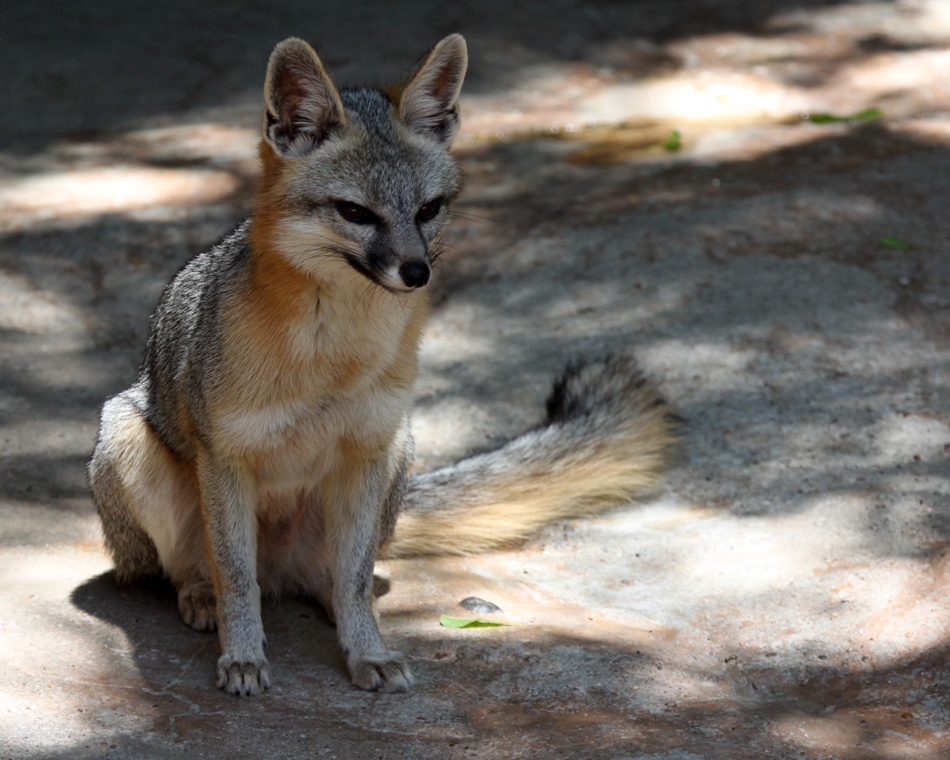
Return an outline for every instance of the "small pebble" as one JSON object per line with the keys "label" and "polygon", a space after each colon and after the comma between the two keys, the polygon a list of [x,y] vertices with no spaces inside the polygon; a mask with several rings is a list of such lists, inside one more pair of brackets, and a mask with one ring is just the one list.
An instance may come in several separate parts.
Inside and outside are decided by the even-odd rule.
{"label": "small pebble", "polygon": [[502,609],[494,603],[472,596],[464,599],[459,602],[460,606],[473,612],[486,614],[497,613],[501,613]]}

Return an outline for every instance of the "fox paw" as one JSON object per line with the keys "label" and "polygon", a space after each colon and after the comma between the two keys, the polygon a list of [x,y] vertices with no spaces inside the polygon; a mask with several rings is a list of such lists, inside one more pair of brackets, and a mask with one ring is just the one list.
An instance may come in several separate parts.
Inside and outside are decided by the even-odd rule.
{"label": "fox paw", "polygon": [[223,654],[218,661],[218,687],[232,694],[239,696],[258,695],[271,686],[271,679],[269,665],[266,659],[239,660],[228,654]]}
{"label": "fox paw", "polygon": [[189,626],[199,631],[213,631],[217,629],[216,600],[213,585],[206,581],[200,581],[184,587],[178,592],[178,601],[179,611],[183,621]]}
{"label": "fox paw", "polygon": [[414,682],[414,678],[405,657],[397,652],[390,651],[374,655],[351,659],[348,666],[352,682],[358,687],[368,690],[376,690],[386,692],[407,692]]}

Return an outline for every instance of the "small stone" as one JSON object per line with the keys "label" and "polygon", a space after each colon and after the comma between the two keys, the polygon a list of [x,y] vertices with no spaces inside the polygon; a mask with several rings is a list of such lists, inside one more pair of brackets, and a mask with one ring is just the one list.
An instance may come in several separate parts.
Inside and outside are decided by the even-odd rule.
{"label": "small stone", "polygon": [[472,596],[464,599],[459,602],[460,606],[473,612],[485,614],[502,613],[502,609],[495,604],[477,597]]}

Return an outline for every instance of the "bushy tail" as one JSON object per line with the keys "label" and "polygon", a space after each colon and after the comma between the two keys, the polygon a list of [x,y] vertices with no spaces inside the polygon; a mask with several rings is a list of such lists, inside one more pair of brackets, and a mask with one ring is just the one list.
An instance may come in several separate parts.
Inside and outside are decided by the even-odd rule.
{"label": "bushy tail", "polygon": [[471,457],[451,466],[411,478],[392,542],[384,550],[385,557],[473,554],[517,541],[543,525],[558,519],[593,514],[634,499],[654,484],[668,462],[674,441],[675,418],[654,389],[641,375],[634,360],[626,354],[570,365],[556,382],[547,403],[547,420],[539,427],[524,434],[495,451]]}

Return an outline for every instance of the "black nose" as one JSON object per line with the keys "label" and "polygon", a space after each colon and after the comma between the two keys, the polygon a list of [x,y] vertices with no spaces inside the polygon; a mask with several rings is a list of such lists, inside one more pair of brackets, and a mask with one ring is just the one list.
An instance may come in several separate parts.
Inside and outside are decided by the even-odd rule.
{"label": "black nose", "polygon": [[407,287],[414,288],[422,287],[428,282],[430,275],[430,267],[424,262],[415,261],[402,264],[399,269],[399,273],[401,278]]}

